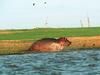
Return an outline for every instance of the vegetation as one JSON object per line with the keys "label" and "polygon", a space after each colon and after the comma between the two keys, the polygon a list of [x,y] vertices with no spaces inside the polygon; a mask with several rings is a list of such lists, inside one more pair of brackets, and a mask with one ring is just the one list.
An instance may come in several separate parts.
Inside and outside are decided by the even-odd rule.
{"label": "vegetation", "polygon": [[[32,40],[36,40],[40,38],[49,37],[60,37],[67,36],[65,37],[70,36],[93,36],[97,35],[95,36],[100,35],[100,27],[95,27],[91,28],[41,28],[26,30],[28,29],[22,30],[6,30],[6,32],[11,32],[7,34],[0,34],[0,40],[26,40],[27,41]],[[0,32],[2,32],[1,30]],[[3,32],[5,32],[4,30]]]}
{"label": "vegetation", "polygon": [[56,38],[65,36],[66,37],[72,36],[70,37],[79,36],[95,36],[100,35],[100,27],[94,27],[92,28],[40,28],[32,29],[26,30],[28,29],[20,30],[0,30],[0,54],[11,54],[18,53],[22,53],[29,49],[29,48],[35,39],[36,40],[42,38],[51,37]]}

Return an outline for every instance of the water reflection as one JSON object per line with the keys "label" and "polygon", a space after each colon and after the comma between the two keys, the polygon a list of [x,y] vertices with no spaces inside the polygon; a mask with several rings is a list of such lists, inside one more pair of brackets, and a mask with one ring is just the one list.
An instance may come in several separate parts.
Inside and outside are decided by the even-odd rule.
{"label": "water reflection", "polygon": [[100,53],[99,49],[97,50],[89,50],[73,51],[75,50],[66,52],[49,53],[35,53],[19,55],[10,55],[0,56],[0,75],[67,75],[65,74],[70,75],[100,75]]}

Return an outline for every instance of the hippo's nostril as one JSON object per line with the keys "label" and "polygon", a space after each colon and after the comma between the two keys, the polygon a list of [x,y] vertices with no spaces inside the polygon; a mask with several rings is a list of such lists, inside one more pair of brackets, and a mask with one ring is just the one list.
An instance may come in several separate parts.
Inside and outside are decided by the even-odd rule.
{"label": "hippo's nostril", "polygon": [[69,41],[69,44],[73,43]]}
{"label": "hippo's nostril", "polygon": [[70,44],[72,43],[71,41]]}

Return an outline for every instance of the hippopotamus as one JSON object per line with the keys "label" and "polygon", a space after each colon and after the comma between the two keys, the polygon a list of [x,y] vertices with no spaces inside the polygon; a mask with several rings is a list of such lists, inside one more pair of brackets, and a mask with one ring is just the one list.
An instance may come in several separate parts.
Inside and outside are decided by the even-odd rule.
{"label": "hippopotamus", "polygon": [[29,50],[37,52],[51,52],[60,51],[64,49],[64,47],[66,47],[70,45],[72,43],[65,37],[61,37],[57,39],[53,38],[45,38],[38,40],[32,44],[32,45],[29,49]]}

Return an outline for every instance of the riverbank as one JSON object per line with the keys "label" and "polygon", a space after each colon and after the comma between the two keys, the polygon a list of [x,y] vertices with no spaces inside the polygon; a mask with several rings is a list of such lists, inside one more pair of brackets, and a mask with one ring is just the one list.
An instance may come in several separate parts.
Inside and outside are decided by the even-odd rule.
{"label": "riverbank", "polygon": [[70,45],[70,48],[100,48],[100,36],[87,36],[83,37],[71,37],[67,38],[73,43]]}
{"label": "riverbank", "polygon": [[[23,40],[0,40],[0,54],[6,54],[21,53],[26,52],[26,50],[28,50],[30,46],[31,46],[34,41],[29,41],[25,40],[27,41]],[[68,49],[77,49],[75,50],[79,49],[78,50],[82,48],[100,48],[100,36],[88,36],[84,37],[67,37],[68,39],[69,40],[73,43],[68,47],[64,48],[67,50]]]}

